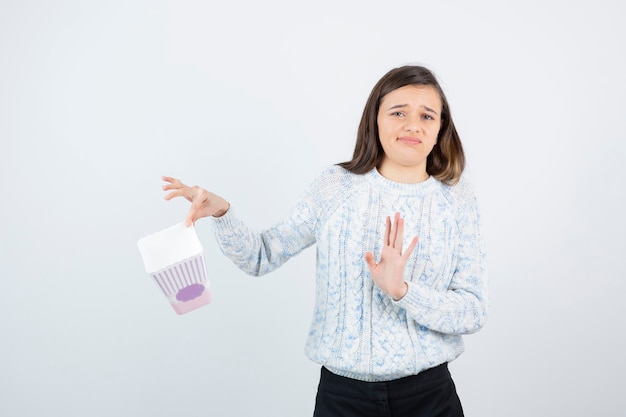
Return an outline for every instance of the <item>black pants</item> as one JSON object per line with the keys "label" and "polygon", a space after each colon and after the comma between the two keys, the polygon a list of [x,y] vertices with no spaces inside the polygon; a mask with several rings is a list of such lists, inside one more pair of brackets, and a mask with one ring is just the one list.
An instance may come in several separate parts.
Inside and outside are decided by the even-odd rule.
{"label": "black pants", "polygon": [[364,382],[336,375],[322,367],[315,407],[314,417],[449,417],[463,417],[463,410],[446,363],[425,371],[417,375],[386,382]]}

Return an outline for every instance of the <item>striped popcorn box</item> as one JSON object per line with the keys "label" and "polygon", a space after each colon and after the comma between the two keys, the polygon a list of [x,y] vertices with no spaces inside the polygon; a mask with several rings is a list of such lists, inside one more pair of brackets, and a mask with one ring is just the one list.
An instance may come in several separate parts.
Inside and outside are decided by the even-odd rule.
{"label": "striped popcorn box", "polygon": [[185,227],[183,223],[180,223],[155,233],[141,238],[137,243],[144,262],[145,270],[152,278],[168,300],[177,314],[184,314],[203,306],[211,302],[212,296],[203,255],[203,249],[193,227]]}

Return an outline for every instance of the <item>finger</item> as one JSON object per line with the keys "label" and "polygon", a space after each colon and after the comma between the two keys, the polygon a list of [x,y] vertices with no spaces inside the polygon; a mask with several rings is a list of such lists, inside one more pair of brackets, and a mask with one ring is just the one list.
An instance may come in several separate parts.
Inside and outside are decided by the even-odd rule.
{"label": "finger", "polygon": [[208,203],[209,195],[205,190],[202,190],[195,186],[190,189],[192,194],[193,195],[185,197],[191,202],[191,206],[186,219],[184,223],[188,226],[194,223],[198,218],[197,213]]}
{"label": "finger", "polygon": [[400,253],[402,253],[403,240],[404,228],[404,219],[397,216],[396,225],[396,233],[395,237],[394,246],[398,251]]}
{"label": "finger", "polygon": [[180,183],[180,180],[177,179],[172,177],[162,176],[162,180],[171,184],[176,184]]}
{"label": "finger", "polygon": [[410,257],[418,242],[418,237],[414,237],[414,238],[404,254],[403,255],[404,260],[406,261]]}
{"label": "finger", "polygon": [[389,245],[390,245],[395,248],[397,240],[398,225],[399,217],[400,213],[396,213],[394,216],[394,222],[392,223],[390,236],[390,240]]}
{"label": "finger", "polygon": [[371,272],[372,271],[377,267],[373,253],[370,251],[369,251],[365,253],[365,260]]}
{"label": "finger", "polygon": [[173,191],[165,195],[164,199],[169,201],[170,200],[176,197],[180,197],[182,195],[181,192],[182,191]]}
{"label": "finger", "polygon": [[384,245],[389,247],[390,243],[391,222],[391,221],[389,216],[387,216],[386,219],[385,227],[384,240]]}
{"label": "finger", "polygon": [[162,186],[163,191],[164,190],[177,189],[184,188],[188,188],[187,185],[186,185],[179,180],[174,178],[168,177],[163,177],[161,178],[165,181],[169,183]]}
{"label": "finger", "polygon": [[184,188],[179,185],[181,184],[175,183],[169,183],[171,184],[166,184],[162,186],[162,189],[166,191],[168,190]]}
{"label": "finger", "polygon": [[188,190],[189,189],[175,189],[164,197],[164,199],[168,201],[176,197],[185,197],[187,200],[192,201],[192,196],[188,195],[190,194]]}
{"label": "finger", "polygon": [[197,211],[196,209],[192,207],[188,212],[187,216],[185,219],[185,226],[188,227],[194,224],[196,219],[195,218],[196,213]]}

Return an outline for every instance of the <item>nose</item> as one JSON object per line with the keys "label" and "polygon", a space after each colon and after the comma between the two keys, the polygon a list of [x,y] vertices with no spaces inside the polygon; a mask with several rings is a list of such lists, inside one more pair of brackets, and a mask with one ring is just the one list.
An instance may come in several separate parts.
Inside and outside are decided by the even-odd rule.
{"label": "nose", "polygon": [[421,130],[420,117],[416,115],[407,115],[407,116],[405,120],[405,129],[406,131],[417,132]]}

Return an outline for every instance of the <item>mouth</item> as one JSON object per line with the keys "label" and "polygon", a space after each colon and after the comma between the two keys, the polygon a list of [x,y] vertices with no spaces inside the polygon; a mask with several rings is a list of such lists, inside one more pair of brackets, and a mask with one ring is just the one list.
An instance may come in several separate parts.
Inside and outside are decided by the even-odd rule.
{"label": "mouth", "polygon": [[422,143],[422,140],[418,138],[414,137],[400,137],[397,139],[400,143],[401,142],[408,145],[417,145]]}

